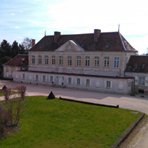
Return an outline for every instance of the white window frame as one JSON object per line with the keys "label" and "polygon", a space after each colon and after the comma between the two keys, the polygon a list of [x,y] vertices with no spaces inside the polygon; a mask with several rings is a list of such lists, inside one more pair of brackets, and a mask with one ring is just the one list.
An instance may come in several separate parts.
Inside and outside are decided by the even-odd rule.
{"label": "white window frame", "polygon": [[35,75],[35,81],[38,82],[39,80],[39,76],[37,75]]}
{"label": "white window frame", "polygon": [[86,79],[86,87],[90,87],[90,79]]}
{"label": "white window frame", "polygon": [[46,82],[46,75],[43,75],[43,82]]}
{"label": "white window frame", "polygon": [[49,58],[46,54],[45,59],[45,64],[47,65],[49,62]]}
{"label": "white window frame", "polygon": [[81,56],[77,56],[76,61],[76,65],[77,67],[81,66]]}
{"label": "white window frame", "polygon": [[88,67],[90,66],[90,58],[91,57],[87,56],[85,58],[85,66]]}
{"label": "white window frame", "polygon": [[72,83],[72,78],[70,77],[68,77],[68,84],[71,85]]}
{"label": "white window frame", "polygon": [[118,57],[114,57],[114,63],[113,64],[114,68],[119,68],[120,64],[120,58]]}
{"label": "white window frame", "polygon": [[42,56],[40,54],[38,57],[38,64],[42,64]]}
{"label": "white window frame", "polygon": [[76,80],[77,86],[80,86],[81,83],[80,78],[77,78],[77,82]]}
{"label": "white window frame", "polygon": [[95,61],[95,67],[98,67],[99,65],[99,57],[97,55],[94,59]]}
{"label": "white window frame", "polygon": [[53,76],[50,76],[50,81],[52,84],[53,80]]}
{"label": "white window frame", "polygon": [[59,65],[63,65],[63,56],[59,56]]}
{"label": "white window frame", "polygon": [[33,54],[31,58],[32,64],[35,64],[35,56]]}
{"label": "white window frame", "polygon": [[72,56],[68,56],[67,59],[68,66],[72,66]]}
{"label": "white window frame", "polygon": [[52,56],[52,60],[51,61],[52,65],[55,65],[56,63],[56,57],[54,56]]}
{"label": "white window frame", "polygon": [[109,66],[109,57],[107,56],[105,57],[104,58],[104,67],[108,68]]}
{"label": "white window frame", "polygon": [[138,84],[144,86],[145,84],[145,77],[143,76],[139,76],[138,79]]}
{"label": "white window frame", "polygon": [[112,87],[112,81],[108,80],[106,81],[105,82],[105,88],[107,89],[111,89]]}
{"label": "white window frame", "polygon": [[25,80],[25,74],[23,72],[22,77],[22,79]]}

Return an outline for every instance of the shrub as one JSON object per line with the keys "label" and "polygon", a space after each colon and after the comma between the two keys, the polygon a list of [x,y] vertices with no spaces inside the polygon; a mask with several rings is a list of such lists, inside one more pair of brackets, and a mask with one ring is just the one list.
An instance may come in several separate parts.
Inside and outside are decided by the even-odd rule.
{"label": "shrub", "polygon": [[5,130],[5,127],[7,130],[8,126],[10,128],[16,127],[18,125],[20,118],[21,104],[22,100],[24,100],[26,88],[25,86],[20,86],[16,88],[15,87],[15,92],[14,89],[8,88],[5,86],[2,88],[2,92],[4,96],[4,100],[6,101],[2,101],[0,104],[0,136],[1,138],[4,134]]}

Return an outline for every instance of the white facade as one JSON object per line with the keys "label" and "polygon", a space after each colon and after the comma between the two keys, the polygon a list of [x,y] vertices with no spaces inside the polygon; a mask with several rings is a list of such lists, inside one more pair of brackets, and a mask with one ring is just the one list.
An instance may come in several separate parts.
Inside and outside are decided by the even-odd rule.
{"label": "white facade", "polygon": [[13,79],[13,75],[15,75],[13,73],[20,70],[20,67],[16,66],[14,66],[4,65],[3,68],[4,66],[3,71],[3,75],[4,77],[9,79]]}
{"label": "white facade", "polygon": [[64,87],[81,89],[98,91],[101,92],[115,93],[124,94],[130,94],[131,92],[131,87],[133,80],[134,79],[122,78],[104,77],[98,77],[77,75],[59,74],[35,72],[16,72],[13,77],[14,79],[14,81],[26,83],[39,84],[43,84],[47,85],[52,86]]}

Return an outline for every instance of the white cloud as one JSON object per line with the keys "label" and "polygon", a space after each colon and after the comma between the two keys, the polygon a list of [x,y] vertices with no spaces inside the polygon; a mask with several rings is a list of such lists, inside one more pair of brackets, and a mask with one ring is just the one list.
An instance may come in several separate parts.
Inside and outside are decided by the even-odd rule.
{"label": "white cloud", "polygon": [[13,2],[10,0],[6,0],[7,4],[3,1],[0,6],[0,12],[1,16],[3,16],[1,21],[0,28],[0,32],[2,35],[5,29],[5,34],[8,34],[8,37],[12,36],[13,38],[23,36],[28,37],[32,37],[40,39],[39,37],[42,37],[44,30],[46,30],[48,34],[53,34],[54,31],[60,31],[64,34],[71,33],[82,33],[93,32],[93,29],[97,28],[102,30],[102,32],[111,31],[118,31],[118,24],[120,24],[120,30],[123,35],[133,46],[141,51],[146,49],[148,44],[147,42],[148,32],[148,24],[147,20],[148,16],[147,1],[145,0],[110,0],[112,1],[106,0],[46,0],[20,0],[22,1],[14,0]]}

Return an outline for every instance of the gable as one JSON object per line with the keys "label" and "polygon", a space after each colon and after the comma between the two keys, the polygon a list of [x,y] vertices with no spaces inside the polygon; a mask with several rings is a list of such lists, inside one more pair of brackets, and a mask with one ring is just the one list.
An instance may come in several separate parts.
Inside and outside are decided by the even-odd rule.
{"label": "gable", "polygon": [[82,48],[72,40],[70,40],[68,41],[61,46],[57,49],[54,51],[59,52],[84,52],[84,49]]}

